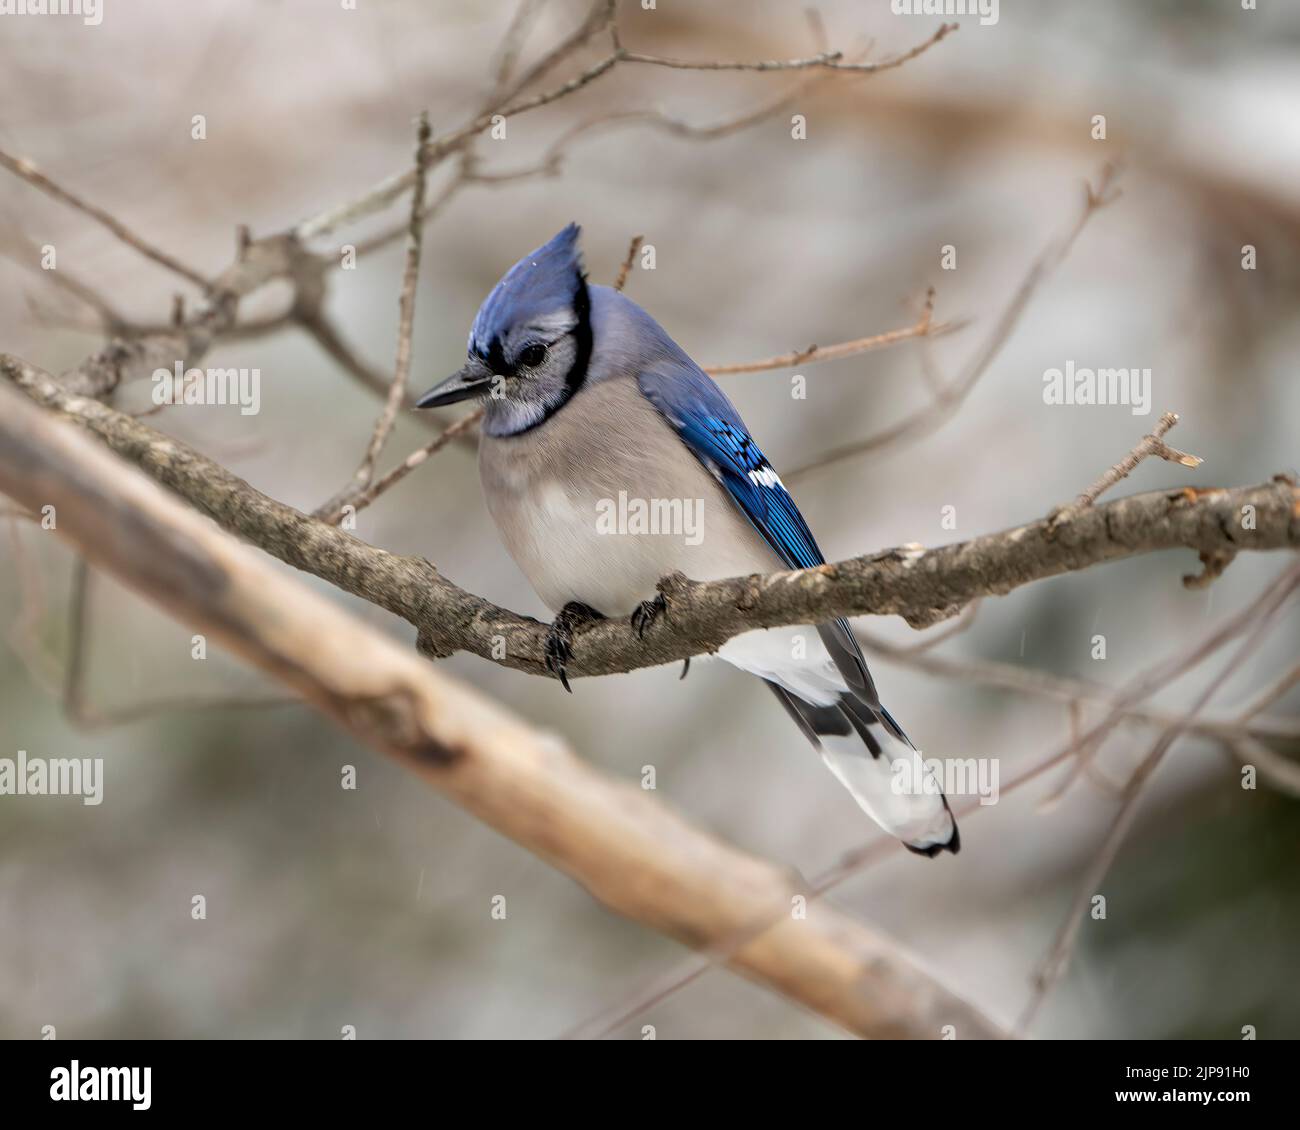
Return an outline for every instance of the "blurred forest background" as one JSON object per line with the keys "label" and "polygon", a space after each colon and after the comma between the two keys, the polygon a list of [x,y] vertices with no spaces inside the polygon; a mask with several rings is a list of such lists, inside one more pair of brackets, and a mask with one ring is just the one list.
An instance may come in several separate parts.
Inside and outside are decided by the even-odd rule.
{"label": "blurred forest background", "polygon": [[[1084,181],[1121,159],[1123,197],[1095,216],[957,415],[916,441],[799,477],[791,486],[830,560],[908,542],[936,545],[1034,519],[1082,490],[1170,409],[1183,417],[1170,442],[1205,459],[1198,472],[1151,460],[1117,490],[1255,483],[1295,466],[1300,392],[1300,7],[1227,1],[1003,2],[995,26],[962,17],[960,31],[897,71],[833,78],[770,119],[707,141],[629,124],[576,138],[555,175],[467,186],[426,229],[412,383],[420,390],[459,366],[474,310],[506,266],[571,220],[581,222],[591,278],[610,283],[635,232],[656,248],[656,270],[633,272],[627,288],[699,362],[743,361],[909,325],[932,284],[938,318],[972,322],[930,345],[939,370],[955,374],[984,338],[1036,255],[1077,217]],[[105,758],[105,802],[0,797],[0,1036],[263,1037],[336,1038],[349,1023],[364,1037],[554,1037],[681,960],[676,944],[608,914],[574,884],[300,706],[186,711],[87,732],[70,725],[37,674],[65,656],[72,554],[34,526],[0,528],[0,756]],[[100,27],[68,18],[0,17],[0,141],[186,260],[214,273],[232,258],[236,224],[275,231],[409,167],[415,113],[427,107],[437,134],[471,117],[491,90],[493,60],[515,3],[282,0],[108,0]],[[1084,921],[1074,961],[1030,1031],[1043,1037],[1300,1036],[1298,803],[1267,785],[1243,791],[1236,763],[1215,743],[1187,736],[1162,764],[1106,883],[1108,918]],[[626,780],[655,765],[660,796],[724,838],[811,876],[878,835],[757,683],[718,663],[578,682],[574,692],[461,655],[443,664]],[[1088,778],[1043,812],[1061,770],[964,820],[962,855],[928,862],[894,850],[835,890],[832,901],[909,945],[952,987],[1003,1020],[1015,1017],[1118,802]],[[1182,552],[1125,561],[986,601],[972,627],[931,653],[1123,686],[1159,658],[1186,650],[1278,573],[1279,555],[1244,555],[1209,589],[1180,586],[1197,562]],[[262,369],[261,414],[224,407],[173,407],[151,420],[288,503],[310,510],[336,491],[356,466],[380,403],[299,330],[220,345],[204,364]],[[56,245],[60,267],[98,285],[129,318],[165,321],[176,281],[86,220],[10,176],[0,177],[0,346],[58,373],[101,344],[92,313],[45,279],[31,247]],[[912,343],[807,369],[808,399],[792,402],[788,370],[722,379],[778,470],[885,427],[928,402],[920,348]],[[545,617],[483,510],[471,449],[451,447],[359,516],[357,533],[378,546],[426,556],[453,580],[507,607]],[[220,653],[192,662],[190,632],[99,576],[89,595],[88,697],[102,711],[158,698],[279,693]],[[1003,782],[1061,747],[1068,734],[1064,704],[874,659],[884,696],[930,756],[1000,756]],[[702,126],[747,112],[801,81],[801,76],[625,68],[478,144],[483,171],[527,168],[570,126],[609,110],[651,107]],[[628,47],[689,59],[791,58],[818,50],[802,6],[774,1],[698,4],[619,5]],[[838,1028],[717,969],[618,1029],[629,1039],[653,1023],[660,1038],[838,1038]],[[354,349],[382,372],[393,364],[401,241],[332,276],[329,311]],[[883,57],[925,40],[939,18],[893,16],[887,0],[818,3],[829,45]],[[1152,409],[1045,406],[1041,375],[1066,364],[1152,368]],[[1225,718],[1297,658],[1295,606],[1206,712]],[[1101,767],[1122,782],[1155,735],[1126,725],[1104,747]],[[541,4],[525,58],[580,22],[581,2]],[[1215,665],[1169,687],[1157,704],[1176,710],[1207,683]],[[429,435],[407,417],[389,447],[389,463]],[[354,243],[405,215],[401,206],[332,240]],[[924,638],[892,619],[864,626],[898,644]],[[329,589],[404,640],[407,626]],[[245,318],[277,312],[274,290],[247,303]],[[146,409],[148,387],[133,386],[118,406]],[[807,140],[792,140],[790,114],[807,116]],[[192,895],[207,896],[207,921],[190,919]],[[1258,247],[1258,269],[1241,269],[1242,245]],[[942,246],[957,247],[957,270],[940,269]],[[357,791],[339,788],[346,764],[357,766]],[[191,139],[192,115],[206,115],[207,139]],[[506,896],[508,919],[491,918],[492,896]],[[1295,693],[1270,712],[1295,716]]]}

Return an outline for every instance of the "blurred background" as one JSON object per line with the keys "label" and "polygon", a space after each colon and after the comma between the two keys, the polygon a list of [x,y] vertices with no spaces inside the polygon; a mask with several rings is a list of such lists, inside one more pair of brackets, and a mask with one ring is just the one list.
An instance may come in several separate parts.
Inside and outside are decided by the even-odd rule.
{"label": "blurred background", "polygon": [[[996,25],[960,17],[960,32],[896,71],[823,83],[768,119],[705,141],[632,123],[576,137],[555,175],[467,186],[426,228],[411,381],[420,390],[459,366],[475,308],[505,268],[572,219],[580,222],[591,279],[611,283],[634,233],[655,247],[655,270],[633,272],[627,288],[700,363],[744,361],[910,325],[931,285],[938,318],[971,322],[930,345],[932,366],[952,380],[987,337],[1034,259],[1077,220],[1086,179],[1123,160],[1120,200],[1093,218],[958,413],[910,441],[796,477],[790,484],[830,560],[913,541],[933,546],[1031,520],[1074,497],[1170,409],[1183,417],[1170,442],[1205,459],[1199,471],[1148,461],[1119,490],[1256,483],[1295,467],[1300,406],[1300,8],[1221,1],[1002,2]],[[687,951],[600,908],[580,888],[299,706],[172,712],[89,732],[69,724],[48,687],[67,653],[71,553],[31,523],[0,522],[0,757],[103,757],[105,800],[0,797],[0,1036],[120,1037],[363,1037],[553,1037],[681,963]],[[0,16],[0,142],[207,274],[229,263],[239,223],[262,235],[281,230],[408,167],[418,110],[446,133],[483,104],[514,2],[331,0],[107,0],[99,27],[66,17]],[[1222,746],[1194,736],[1178,741],[1147,788],[1135,825],[1103,885],[1108,917],[1084,921],[1073,961],[1030,1031],[1045,1037],[1300,1037],[1298,803],[1266,783],[1248,792]],[[653,764],[660,797],[718,835],[812,877],[879,836],[757,682],[711,662],[575,683],[575,694],[462,654],[441,664],[628,781]],[[1117,809],[1114,792],[1085,778],[1045,812],[1061,769],[965,819],[962,855],[927,861],[891,848],[828,897],[916,951],[946,983],[1004,1021],[1013,1021]],[[1184,551],[1125,561],[986,601],[971,627],[930,654],[1123,686],[1245,606],[1283,566],[1280,555],[1244,555],[1209,589],[1182,588],[1195,556]],[[176,406],[150,419],[281,500],[310,510],[355,470],[380,402],[298,329],[219,345],[203,364],[261,368],[261,412]],[[140,322],[165,321],[177,281],[74,212],[7,174],[0,178],[0,347],[58,373],[101,346],[93,314],[44,276],[34,245]],[[929,403],[923,351],[914,343],[806,369],[807,399],[792,400],[789,370],[729,377],[723,383],[778,470],[891,426]],[[394,552],[424,554],[452,579],[506,607],[546,615],[504,550],[482,505],[471,448],[451,447],[359,516],[357,534]],[[88,595],[87,697],[103,712],[175,696],[221,698],[279,693],[224,655],[192,661],[190,631],[98,575]],[[1069,740],[1064,703],[874,659],[884,697],[929,755],[999,757],[1003,785]],[[705,73],[628,66],[477,144],[482,172],[527,169],[570,127],[611,111],[650,108],[700,126],[743,115],[801,83],[801,74]],[[819,49],[814,28],[798,4],[623,2],[618,19],[628,48],[691,59],[798,58]],[[615,1030],[628,1039],[653,1023],[660,1038],[840,1038],[838,1028],[717,969]],[[329,276],[328,312],[356,354],[391,372],[403,251],[400,240]],[[940,19],[894,15],[887,0],[825,0],[817,6],[829,45],[881,58],[923,41]],[[1044,405],[1043,371],[1066,365],[1152,369],[1152,410]],[[1205,712],[1226,719],[1297,659],[1295,605]],[[541,3],[523,53],[533,59],[583,19],[581,2]],[[1159,733],[1125,725],[1101,751],[1102,770],[1122,783]],[[1185,706],[1225,660],[1223,655],[1158,696],[1159,709]],[[402,204],[317,246],[355,243],[405,217]],[[388,446],[387,466],[430,435],[407,417]],[[414,644],[408,625],[329,589],[369,621]],[[276,315],[285,298],[274,286],[244,303],[243,318]],[[892,618],[862,625],[898,645],[925,639]],[[561,66],[542,89],[599,57],[601,42]],[[119,407],[149,407],[145,383],[122,390]],[[1295,721],[1295,693],[1268,712]],[[342,766],[356,766],[357,790],[340,788]],[[207,920],[190,918],[193,895],[206,896]]]}

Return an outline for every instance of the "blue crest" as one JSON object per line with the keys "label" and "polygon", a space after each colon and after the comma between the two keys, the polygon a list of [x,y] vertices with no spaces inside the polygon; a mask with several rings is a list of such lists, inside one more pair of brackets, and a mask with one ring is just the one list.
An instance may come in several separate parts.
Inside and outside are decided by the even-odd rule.
{"label": "blue crest", "polygon": [[469,351],[486,358],[495,343],[500,342],[513,327],[553,319],[558,313],[575,310],[575,297],[583,283],[581,254],[578,248],[580,229],[576,223],[571,223],[548,242],[520,260],[502,277],[482,304],[471,327],[468,343]]}

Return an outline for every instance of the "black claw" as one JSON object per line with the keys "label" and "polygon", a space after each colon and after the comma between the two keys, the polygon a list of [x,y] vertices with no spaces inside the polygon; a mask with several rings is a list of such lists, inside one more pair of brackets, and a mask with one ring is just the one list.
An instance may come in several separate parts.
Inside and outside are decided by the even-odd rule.
{"label": "black claw", "polygon": [[679,677],[679,681],[684,680],[689,672],[691,660],[688,656],[683,663],[683,668],[680,676]]}
{"label": "black claw", "polygon": [[639,638],[643,638],[647,629],[651,627],[661,614],[667,617],[667,603],[662,591],[652,600],[642,602],[632,614],[631,623]]}
{"label": "black claw", "polygon": [[544,654],[546,669],[557,677],[566,691],[572,694],[572,689],[567,678],[566,665],[572,658],[572,646],[575,627],[604,618],[599,612],[579,602],[571,602],[563,607],[551,625],[545,641]]}

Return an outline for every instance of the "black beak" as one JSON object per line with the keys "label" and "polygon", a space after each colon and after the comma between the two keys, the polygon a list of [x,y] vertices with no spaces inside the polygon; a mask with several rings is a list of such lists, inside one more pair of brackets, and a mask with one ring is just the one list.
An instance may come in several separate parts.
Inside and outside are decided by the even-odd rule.
{"label": "black beak", "polygon": [[440,407],[469,399],[480,395],[491,382],[492,374],[481,371],[474,371],[468,366],[442,381],[421,396],[415,403],[415,407],[420,409]]}

